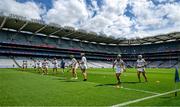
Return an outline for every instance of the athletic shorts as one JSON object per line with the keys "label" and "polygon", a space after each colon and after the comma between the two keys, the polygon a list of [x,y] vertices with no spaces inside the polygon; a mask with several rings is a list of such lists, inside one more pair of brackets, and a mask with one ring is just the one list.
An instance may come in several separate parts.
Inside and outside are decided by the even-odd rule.
{"label": "athletic shorts", "polygon": [[66,66],[62,66],[60,67],[64,69],[65,67]]}
{"label": "athletic shorts", "polygon": [[55,68],[57,68],[57,66],[52,67]]}
{"label": "athletic shorts", "polygon": [[43,67],[40,66],[36,68],[40,69]]}
{"label": "athletic shorts", "polygon": [[123,69],[118,67],[116,67],[116,73],[122,73],[123,71]]}
{"label": "athletic shorts", "polygon": [[78,68],[78,64],[75,65],[71,67],[74,69],[77,69]]}
{"label": "athletic shorts", "polygon": [[145,68],[137,68],[137,71],[142,72],[146,71],[145,70]]}
{"label": "athletic shorts", "polygon": [[87,69],[87,67],[88,66],[84,65],[79,66],[82,68],[80,69]]}
{"label": "athletic shorts", "polygon": [[48,69],[48,66],[43,66],[43,69]]}

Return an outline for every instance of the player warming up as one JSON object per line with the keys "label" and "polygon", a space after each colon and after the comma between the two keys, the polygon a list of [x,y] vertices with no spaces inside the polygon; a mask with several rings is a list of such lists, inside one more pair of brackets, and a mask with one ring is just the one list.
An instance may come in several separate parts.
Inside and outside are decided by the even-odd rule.
{"label": "player warming up", "polygon": [[142,55],[138,55],[138,58],[136,66],[137,70],[137,75],[140,83],[141,81],[140,76],[141,72],[144,77],[146,83],[147,82],[147,78],[145,72],[145,67],[147,63],[146,62],[142,57]]}
{"label": "player warming up", "polygon": [[42,70],[44,74],[48,74],[48,66],[49,64],[47,60],[45,59],[42,64],[43,69]]}
{"label": "player warming up", "polygon": [[52,62],[53,66],[53,74],[55,72],[56,75],[57,73],[58,62],[56,58],[54,58]]}
{"label": "player warming up", "polygon": [[62,68],[62,73],[64,73],[65,66],[65,62],[64,59],[62,59],[60,65],[61,70]]}
{"label": "player warming up", "polygon": [[23,70],[26,70],[27,68],[27,61],[25,60],[23,60],[23,62],[22,66]]}
{"label": "player warming up", "polygon": [[35,60],[34,60],[34,64],[33,67],[36,72],[37,65],[37,61]]}
{"label": "player warming up", "polygon": [[113,64],[113,71],[115,66],[116,76],[116,78],[118,82],[117,85],[120,85],[121,84],[120,77],[123,71],[125,71],[125,66],[124,62],[121,58],[121,55],[119,54]]}
{"label": "player warming up", "polygon": [[40,73],[41,73],[42,69],[42,64],[40,60],[38,61],[37,62],[37,72]]}
{"label": "player warming up", "polygon": [[79,62],[80,66],[83,76],[84,80],[82,81],[87,81],[87,60],[84,53],[81,53],[81,61]]}
{"label": "player warming up", "polygon": [[78,62],[77,61],[74,57],[74,55],[72,55],[70,56],[71,60],[71,64],[70,65],[72,73],[73,78],[71,79],[78,79],[76,69],[77,71],[78,66]]}

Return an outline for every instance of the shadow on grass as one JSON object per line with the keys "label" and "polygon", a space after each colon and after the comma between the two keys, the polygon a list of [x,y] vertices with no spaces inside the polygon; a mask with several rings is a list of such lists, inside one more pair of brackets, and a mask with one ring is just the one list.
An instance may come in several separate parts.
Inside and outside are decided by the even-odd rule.
{"label": "shadow on grass", "polygon": [[[99,84],[94,87],[103,86],[116,86],[118,84],[115,83],[111,83],[113,84]],[[124,84],[136,84],[140,82],[121,82],[122,84],[126,83]],[[141,83],[142,83],[142,82],[141,81]]]}
{"label": "shadow on grass", "polygon": [[114,86],[118,84],[99,84],[94,87],[105,86]]}
{"label": "shadow on grass", "polygon": [[57,78],[53,78],[53,80],[66,80],[66,78],[64,77],[55,77]]}
{"label": "shadow on grass", "polygon": [[73,80],[65,80],[63,81],[61,82],[79,82],[81,81]]}

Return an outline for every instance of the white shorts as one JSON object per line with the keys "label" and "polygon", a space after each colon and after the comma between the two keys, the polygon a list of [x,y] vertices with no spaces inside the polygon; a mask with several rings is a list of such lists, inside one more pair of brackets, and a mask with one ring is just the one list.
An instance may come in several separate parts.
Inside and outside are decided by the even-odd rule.
{"label": "white shorts", "polygon": [[142,72],[146,71],[145,70],[145,68],[137,68],[137,71]]}
{"label": "white shorts", "polygon": [[122,73],[123,71],[123,69],[118,67],[116,67],[116,73]]}
{"label": "white shorts", "polygon": [[87,65],[81,65],[81,67],[80,65],[81,69],[87,69]]}
{"label": "white shorts", "polygon": [[43,69],[48,69],[48,66],[43,66]]}
{"label": "white shorts", "polygon": [[55,64],[53,68],[58,68],[57,64],[56,66]]}
{"label": "white shorts", "polygon": [[39,68],[43,68],[40,66],[36,67]]}

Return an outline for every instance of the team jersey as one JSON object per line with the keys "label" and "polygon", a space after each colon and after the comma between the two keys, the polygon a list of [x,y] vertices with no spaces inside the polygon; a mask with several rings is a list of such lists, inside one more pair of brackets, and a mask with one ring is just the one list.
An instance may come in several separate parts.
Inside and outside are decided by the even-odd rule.
{"label": "team jersey", "polygon": [[87,66],[87,60],[85,56],[83,56],[81,60],[81,65],[86,66]]}
{"label": "team jersey", "polygon": [[34,68],[36,68],[37,64],[38,63],[34,61]]}
{"label": "team jersey", "polygon": [[62,69],[63,68],[65,67],[65,62],[62,60],[60,64]]}
{"label": "team jersey", "polygon": [[145,60],[143,59],[140,60],[139,58],[137,61],[137,67],[139,67],[140,68],[145,66],[146,64]]}
{"label": "team jersey", "polygon": [[38,62],[37,63],[37,67],[42,67],[42,63],[40,61]]}
{"label": "team jersey", "polygon": [[118,68],[122,68],[124,64],[124,62],[121,58],[119,61],[117,60],[114,61],[115,66]]}
{"label": "team jersey", "polygon": [[58,64],[57,60],[53,60],[52,64],[53,64],[55,68],[56,66],[57,68]]}
{"label": "team jersey", "polygon": [[76,59],[74,58],[72,58],[71,62],[71,66],[74,67],[76,67],[78,63]]}
{"label": "team jersey", "polygon": [[23,63],[24,68],[26,66],[27,68],[27,61],[24,60]]}
{"label": "team jersey", "polygon": [[48,61],[44,61],[42,64],[43,67],[48,67],[48,63],[49,65]]}
{"label": "team jersey", "polygon": [[24,60],[23,63],[25,66],[27,63],[27,61]]}

